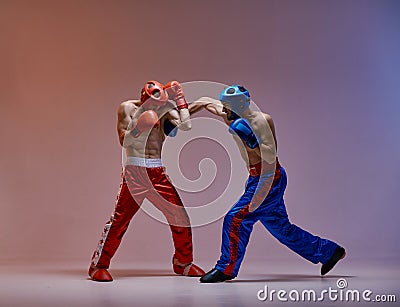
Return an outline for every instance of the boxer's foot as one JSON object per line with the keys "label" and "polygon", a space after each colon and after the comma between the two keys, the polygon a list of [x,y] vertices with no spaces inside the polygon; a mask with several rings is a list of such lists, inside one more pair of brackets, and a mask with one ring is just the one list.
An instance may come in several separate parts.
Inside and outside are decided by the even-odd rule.
{"label": "boxer's foot", "polygon": [[204,275],[205,273],[201,268],[196,265],[192,263],[184,264],[179,263],[174,257],[173,260],[173,270],[175,274],[191,277],[200,277]]}
{"label": "boxer's foot", "polygon": [[234,279],[234,277],[227,275],[223,273],[217,269],[214,268],[206,274],[200,278],[200,282],[205,283],[216,283]]}
{"label": "boxer's foot", "polygon": [[345,249],[342,247],[338,246],[335,250],[333,254],[330,259],[326,263],[322,265],[321,270],[321,274],[322,276],[326,274],[331,270],[332,270],[335,265],[336,265],[338,261],[344,258],[346,254]]}
{"label": "boxer's foot", "polygon": [[106,268],[99,268],[95,266],[91,265],[89,269],[88,273],[90,277],[93,281],[104,282],[108,282],[113,281],[113,279],[111,275]]}

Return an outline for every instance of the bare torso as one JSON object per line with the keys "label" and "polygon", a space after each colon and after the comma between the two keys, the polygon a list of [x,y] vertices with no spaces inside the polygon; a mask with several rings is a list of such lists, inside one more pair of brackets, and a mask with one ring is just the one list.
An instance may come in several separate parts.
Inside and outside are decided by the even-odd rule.
{"label": "bare torso", "polygon": [[[269,115],[261,112],[253,112],[251,117],[247,118],[253,130],[259,137],[263,137],[269,140],[268,142],[275,146],[276,142],[274,128],[269,125],[266,119]],[[245,142],[241,140],[238,136],[234,135],[233,137],[238,146],[242,157],[248,165],[254,165],[259,163],[262,161],[260,148],[258,145],[256,148],[252,149],[246,146]],[[222,115],[223,119],[228,126],[232,123],[232,120],[228,120],[226,115]]]}
{"label": "bare torso", "polygon": [[[120,107],[118,123],[118,130],[121,145],[123,144],[126,151],[126,155],[129,157],[152,158],[161,158],[161,152],[165,137],[163,127],[163,123],[166,117],[165,115],[161,117],[159,125],[154,127],[150,130],[144,132],[136,138],[132,138],[128,131],[131,129],[131,122],[139,108],[139,101],[133,100],[128,100],[130,101],[123,102]],[[157,111],[158,114],[163,114],[163,112],[159,112]]]}
{"label": "bare torso", "polygon": [[[238,136],[234,135],[232,136],[237,144],[243,159],[247,165],[254,165],[260,163],[261,161],[265,161],[269,164],[275,164],[276,158],[277,145],[274,124],[270,115],[259,111],[247,109],[243,113],[244,118],[249,122],[252,129],[259,139],[259,146],[253,149],[249,148]],[[191,113],[195,113],[204,108],[210,112],[223,118],[224,122],[229,126],[233,121],[228,119],[228,115],[221,102],[218,100],[206,96],[200,98],[190,105],[189,106],[189,110]]]}
{"label": "bare torso", "polygon": [[160,126],[159,126],[150,130],[148,133],[144,133],[138,137],[136,142],[129,146],[125,148],[127,157],[131,157],[152,158],[161,158],[161,152],[163,144],[165,137],[162,130]]}
{"label": "bare torso", "polygon": [[[248,108],[242,112],[241,116],[249,122],[253,132],[257,135],[258,141],[258,146],[253,149],[249,148],[238,136],[234,135],[232,136],[237,144],[243,159],[248,166],[254,166],[262,161],[260,170],[258,170],[259,174],[268,174],[268,176],[260,182],[262,182],[263,188],[257,189],[256,196],[252,198],[250,209],[252,211],[257,209],[258,207],[268,194],[273,183],[274,176],[269,175],[275,173],[277,158],[277,144],[274,124],[270,115],[265,113]],[[189,105],[189,110],[192,114],[204,108],[210,112],[223,118],[224,122],[229,126],[233,121],[228,119],[228,110],[224,107],[220,101],[209,97],[201,97],[195,102]]]}

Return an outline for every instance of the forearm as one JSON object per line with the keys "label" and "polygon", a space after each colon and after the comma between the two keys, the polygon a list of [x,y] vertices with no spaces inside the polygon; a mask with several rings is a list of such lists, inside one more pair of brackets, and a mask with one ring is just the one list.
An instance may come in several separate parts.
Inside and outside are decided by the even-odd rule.
{"label": "forearm", "polygon": [[255,192],[250,203],[250,211],[256,210],[263,202],[268,195],[272,186],[275,176],[276,166],[276,155],[275,146],[266,144],[259,145],[261,160],[262,158],[261,168],[259,171],[261,175]]}
{"label": "forearm", "polygon": [[257,185],[256,190],[252,197],[250,201],[249,211],[251,212],[256,210],[265,200],[268,195],[273,183],[274,175],[274,168],[272,169],[265,169],[262,165],[262,169],[260,171],[260,176]]}
{"label": "forearm", "polygon": [[191,125],[190,114],[188,109],[182,109],[178,111],[174,110],[170,113],[170,117],[169,121],[179,129],[182,130],[186,131],[191,129]]}
{"label": "forearm", "polygon": [[201,97],[189,105],[189,110],[191,114],[198,112],[204,109],[215,115],[219,116],[223,116],[224,114],[222,111],[223,107],[221,102],[219,100],[211,98],[212,97]]}
{"label": "forearm", "polygon": [[132,145],[134,141],[134,139],[130,132],[131,131],[125,131],[124,133],[119,136],[120,145],[125,148],[126,148]]}
{"label": "forearm", "polygon": [[196,101],[191,103],[190,102],[188,109],[189,109],[189,113],[192,114],[196,113],[206,108],[207,103]]}
{"label": "forearm", "polygon": [[184,130],[190,130],[192,126],[191,124],[190,113],[187,107],[183,109],[179,110],[179,114],[180,122],[179,129]]}
{"label": "forearm", "polygon": [[168,118],[169,122],[173,124],[174,126],[178,127],[178,129],[187,131],[191,129],[191,123],[189,110],[186,108],[179,110],[173,109],[168,112]]}

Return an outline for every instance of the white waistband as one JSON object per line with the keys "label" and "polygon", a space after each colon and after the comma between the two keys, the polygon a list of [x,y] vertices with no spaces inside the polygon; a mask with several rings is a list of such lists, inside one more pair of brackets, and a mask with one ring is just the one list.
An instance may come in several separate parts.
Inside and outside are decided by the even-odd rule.
{"label": "white waistband", "polygon": [[149,158],[131,157],[127,157],[126,164],[127,165],[131,165],[144,167],[151,168],[162,167],[162,163],[161,159],[155,158]]}

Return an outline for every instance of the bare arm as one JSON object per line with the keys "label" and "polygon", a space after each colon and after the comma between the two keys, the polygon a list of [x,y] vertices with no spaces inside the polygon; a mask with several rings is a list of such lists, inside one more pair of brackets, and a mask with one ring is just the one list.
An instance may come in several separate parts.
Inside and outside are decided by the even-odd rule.
{"label": "bare arm", "polygon": [[276,159],[277,149],[276,142],[275,129],[273,121],[271,116],[267,114],[262,114],[261,120],[259,122],[254,128],[255,131],[259,139],[259,154],[260,158],[270,164],[274,163]]}
{"label": "bare arm", "polygon": [[273,183],[274,175],[276,168],[276,156],[277,152],[276,141],[275,127],[271,116],[267,114],[260,113],[259,115],[260,120],[258,120],[256,125],[254,125],[256,133],[259,139],[259,149],[256,149],[256,153],[260,156],[261,160],[262,160],[268,163],[262,163],[261,168],[262,168],[261,173],[260,180],[257,186],[256,191],[251,201],[250,207],[250,211],[256,210],[260,206],[267,196],[270,190]]}
{"label": "bare arm", "polygon": [[172,109],[168,111],[167,116],[168,120],[179,129],[186,131],[191,129],[191,125],[190,114],[188,110],[189,109],[182,109],[180,110]]}
{"label": "bare arm", "polygon": [[[143,111],[142,109],[133,104],[133,101],[126,101],[121,103],[118,109],[118,113],[117,128],[119,140],[120,145],[124,147],[131,145],[134,140],[133,136],[130,134],[131,128],[135,126],[138,118]],[[133,117],[130,116],[133,112]]]}
{"label": "bare arm", "polygon": [[189,110],[190,114],[192,114],[200,111],[204,109],[210,112],[215,115],[223,117],[226,117],[226,114],[222,111],[223,107],[222,103],[219,100],[208,97],[201,97],[189,105]]}
{"label": "bare arm", "polygon": [[277,152],[277,140],[275,130],[275,126],[271,116],[269,114],[265,114],[265,117],[270,128],[273,135],[274,140],[275,144],[275,148]]}
{"label": "bare arm", "polygon": [[190,130],[191,128],[190,114],[188,109],[188,105],[184,94],[182,84],[178,81],[174,80],[167,83],[164,87],[165,92],[168,94],[168,99],[174,101],[176,105],[176,109],[169,109],[168,114],[168,118],[171,123],[177,127],[182,130]]}

